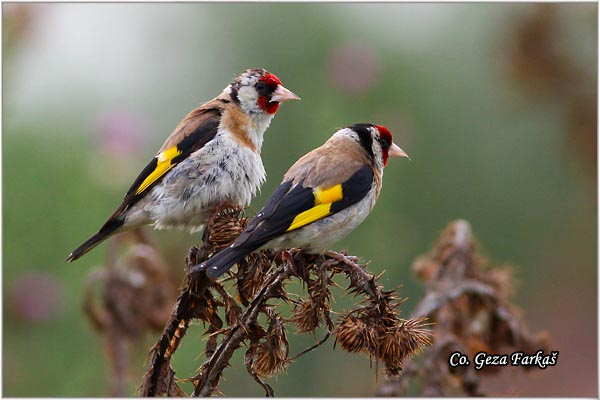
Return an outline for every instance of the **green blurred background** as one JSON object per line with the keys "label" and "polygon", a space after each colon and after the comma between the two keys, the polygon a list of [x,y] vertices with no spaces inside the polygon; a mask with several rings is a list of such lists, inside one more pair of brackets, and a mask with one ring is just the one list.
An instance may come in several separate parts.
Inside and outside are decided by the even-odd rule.
{"label": "green blurred background", "polygon": [[[413,160],[392,160],[386,169],[384,190],[370,218],[336,247],[371,260],[371,272],[387,271],[382,281],[388,288],[403,284],[399,294],[410,297],[403,307],[406,316],[424,291],[411,272],[411,261],[430,249],[439,232],[454,218],[469,220],[489,259],[514,266],[519,283],[516,296],[532,331],[549,330],[553,350],[560,350],[558,366],[524,375],[515,367],[488,382],[488,393],[498,396],[597,396],[597,143],[596,138],[597,4],[24,4],[3,3],[3,396],[105,396],[109,394],[108,365],[102,341],[80,311],[84,284],[92,268],[105,262],[106,244],[71,266],[62,262],[71,250],[94,232],[115,208],[132,181],[180,119],[195,106],[215,96],[243,69],[261,66],[278,75],[303,101],[282,106],[266,135],[262,154],[269,179],[248,214],[260,208],[293,160],[325,141],[336,128],[355,122],[385,124]],[[332,349],[332,341],[290,365],[287,373],[269,381],[280,396],[372,396],[377,380],[367,358]],[[181,232],[157,232],[157,242],[173,269],[173,281],[179,285],[186,249],[200,238]],[[262,396],[263,392],[245,372],[241,350],[222,380],[221,390],[229,396]],[[200,325],[191,330],[173,361],[179,378],[193,375],[204,345]],[[131,395],[141,381],[144,357],[156,334],[137,346],[130,379]],[[313,343],[313,336],[289,334],[293,350]],[[338,294],[335,309],[340,312],[352,302]]]}

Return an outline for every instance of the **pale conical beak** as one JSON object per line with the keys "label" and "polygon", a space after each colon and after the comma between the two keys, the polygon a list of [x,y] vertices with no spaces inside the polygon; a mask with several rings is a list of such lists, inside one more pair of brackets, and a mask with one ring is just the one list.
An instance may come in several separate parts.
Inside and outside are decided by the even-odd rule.
{"label": "pale conical beak", "polygon": [[300,100],[300,97],[295,94],[283,86],[282,85],[278,85],[276,89],[273,93],[271,97],[271,101],[274,102],[283,102],[291,100]]}
{"label": "pale conical beak", "polygon": [[410,158],[406,152],[401,148],[399,146],[392,142],[392,144],[388,152],[389,156],[392,157],[405,157],[409,159],[410,161]]}

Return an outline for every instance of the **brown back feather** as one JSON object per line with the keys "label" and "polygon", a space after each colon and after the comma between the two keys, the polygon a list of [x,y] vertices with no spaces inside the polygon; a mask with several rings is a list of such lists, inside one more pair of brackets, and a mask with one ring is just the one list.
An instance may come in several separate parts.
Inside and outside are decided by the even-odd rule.
{"label": "brown back feather", "polygon": [[348,137],[333,136],[325,144],[301,157],[288,171],[285,175],[283,182],[292,180],[294,184],[298,183],[302,181],[304,186],[315,187],[320,186],[326,188],[346,181],[360,168],[365,165],[373,166],[372,162],[362,147],[352,139]]}
{"label": "brown back feather", "polygon": [[230,97],[225,91],[215,98],[205,103],[188,113],[184,119],[177,125],[161,147],[158,153],[177,145],[179,143],[186,137],[193,133],[196,129],[208,119],[215,117],[215,112],[219,114],[222,112],[231,101]]}

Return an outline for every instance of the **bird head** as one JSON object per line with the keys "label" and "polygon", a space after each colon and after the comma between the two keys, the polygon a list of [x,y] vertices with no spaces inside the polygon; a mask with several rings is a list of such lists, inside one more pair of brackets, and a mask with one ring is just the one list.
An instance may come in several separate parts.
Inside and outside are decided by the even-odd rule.
{"label": "bird head", "polygon": [[351,137],[360,144],[368,156],[379,169],[383,169],[386,165],[389,157],[408,157],[407,153],[392,141],[392,135],[388,129],[381,125],[375,125],[368,123],[357,123],[339,131],[342,135],[347,135]]}
{"label": "bird head", "polygon": [[279,78],[275,75],[263,69],[249,69],[236,78],[228,87],[232,98],[248,114],[266,114],[272,116],[277,112],[280,103],[291,100],[298,100],[301,98],[284,87]]}
{"label": "bird head", "polygon": [[381,125],[375,125],[376,132],[374,132],[375,141],[381,149],[381,157],[384,166],[387,165],[388,157],[405,157],[410,159],[407,153],[401,148],[393,142],[391,132],[385,127]]}

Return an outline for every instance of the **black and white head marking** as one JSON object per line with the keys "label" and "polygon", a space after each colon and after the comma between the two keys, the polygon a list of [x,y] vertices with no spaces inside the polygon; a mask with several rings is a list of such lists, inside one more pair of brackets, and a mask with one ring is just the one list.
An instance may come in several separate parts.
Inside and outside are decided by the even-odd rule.
{"label": "black and white head marking", "polygon": [[384,152],[390,147],[391,143],[387,138],[382,138],[379,131],[375,125],[368,123],[358,123],[346,127],[337,132],[339,134],[350,137],[357,141],[365,151],[369,158],[378,169],[382,170],[385,164]]}
{"label": "black and white head marking", "polygon": [[265,69],[249,69],[236,78],[225,90],[229,92],[233,101],[237,104],[248,114],[265,113],[264,105],[261,109],[259,98],[262,96],[269,101],[277,86],[264,81],[264,77],[270,75]]}

